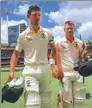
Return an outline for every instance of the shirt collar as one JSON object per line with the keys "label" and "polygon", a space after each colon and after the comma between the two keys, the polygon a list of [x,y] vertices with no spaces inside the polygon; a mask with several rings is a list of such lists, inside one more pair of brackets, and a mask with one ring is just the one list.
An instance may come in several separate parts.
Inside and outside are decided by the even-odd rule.
{"label": "shirt collar", "polygon": [[[27,35],[28,33],[32,33],[33,31],[29,29],[31,28],[27,27],[26,31]],[[40,28],[40,32],[43,32],[43,28],[41,26]]]}
{"label": "shirt collar", "polygon": [[[69,43],[71,42],[65,38],[67,37],[64,37],[64,40]],[[77,38],[75,36],[74,39],[72,43],[76,42]]]}
{"label": "shirt collar", "polygon": [[63,41],[69,44],[69,45],[73,45],[77,42],[77,38],[75,37],[74,36],[74,40],[71,44],[70,41],[67,40],[66,37],[63,37],[63,40],[61,41]]}

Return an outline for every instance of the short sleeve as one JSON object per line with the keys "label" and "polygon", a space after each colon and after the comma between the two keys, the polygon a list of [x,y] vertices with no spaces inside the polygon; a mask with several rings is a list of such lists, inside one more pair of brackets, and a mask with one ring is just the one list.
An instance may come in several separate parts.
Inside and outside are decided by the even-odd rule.
{"label": "short sleeve", "polygon": [[48,33],[49,39],[48,37],[49,40],[48,41],[49,43],[53,43],[54,41],[54,37],[50,32]]}
{"label": "short sleeve", "polygon": [[18,38],[16,48],[15,49],[20,52],[23,50],[23,41],[22,36],[21,34]]}

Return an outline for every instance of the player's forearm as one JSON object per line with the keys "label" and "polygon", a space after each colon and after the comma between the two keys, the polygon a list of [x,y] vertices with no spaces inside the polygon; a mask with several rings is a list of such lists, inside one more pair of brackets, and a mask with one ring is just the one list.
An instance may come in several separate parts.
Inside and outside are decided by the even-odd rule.
{"label": "player's forearm", "polygon": [[81,58],[85,56],[86,56],[87,50],[86,51],[86,46],[83,42],[82,46],[79,46],[79,57]]}
{"label": "player's forearm", "polygon": [[49,62],[51,66],[52,77],[53,76],[55,78],[57,78],[57,71],[55,65],[55,57],[54,53],[50,53],[49,58]]}
{"label": "player's forearm", "polygon": [[60,51],[57,49],[56,54],[56,63],[58,67],[58,68],[62,68],[61,61]]}
{"label": "player's forearm", "polygon": [[15,50],[12,55],[10,62],[10,73],[14,73],[16,64],[17,64],[18,59],[19,55],[19,52]]}
{"label": "player's forearm", "polygon": [[54,59],[53,54],[50,54],[49,58],[49,62],[51,66],[52,72],[55,67],[55,57]]}
{"label": "player's forearm", "polygon": [[55,71],[55,64],[51,64],[51,67],[52,73],[54,69]]}
{"label": "player's forearm", "polygon": [[62,80],[63,76],[64,76],[62,67],[61,60],[60,51],[59,48],[56,52],[56,62],[58,69],[58,79]]}

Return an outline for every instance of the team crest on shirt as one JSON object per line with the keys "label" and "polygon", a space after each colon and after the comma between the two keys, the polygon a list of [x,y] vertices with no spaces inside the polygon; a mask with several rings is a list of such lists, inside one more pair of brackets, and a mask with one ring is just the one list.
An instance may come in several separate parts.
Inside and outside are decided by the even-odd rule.
{"label": "team crest on shirt", "polygon": [[79,43],[75,42],[74,47],[77,48],[78,48],[78,44]]}
{"label": "team crest on shirt", "polygon": [[46,35],[43,33],[42,32],[41,37],[42,39],[46,39]]}

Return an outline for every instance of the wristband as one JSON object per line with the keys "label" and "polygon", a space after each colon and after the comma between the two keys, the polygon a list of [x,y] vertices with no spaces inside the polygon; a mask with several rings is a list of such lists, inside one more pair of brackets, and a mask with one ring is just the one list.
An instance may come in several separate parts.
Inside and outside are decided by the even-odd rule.
{"label": "wristband", "polygon": [[55,64],[55,59],[50,58],[49,61],[50,64]]}

